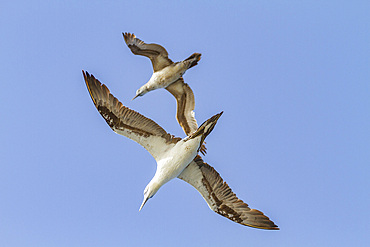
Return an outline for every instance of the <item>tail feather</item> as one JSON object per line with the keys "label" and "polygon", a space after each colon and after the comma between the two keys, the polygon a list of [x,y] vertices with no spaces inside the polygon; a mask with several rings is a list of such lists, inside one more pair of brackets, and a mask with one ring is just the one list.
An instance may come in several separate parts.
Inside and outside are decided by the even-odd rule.
{"label": "tail feather", "polygon": [[195,53],[193,54],[186,59],[185,58],[184,62],[187,61],[185,62],[190,62],[190,64],[188,68],[190,68],[198,64],[198,62],[201,58],[201,54],[199,53]]}
{"label": "tail feather", "polygon": [[200,135],[202,136],[202,137],[200,144],[200,148],[203,143],[206,137],[210,134],[217,122],[220,117],[223,113],[224,112],[220,112],[204,122],[196,131],[189,136],[190,139],[194,138]]}

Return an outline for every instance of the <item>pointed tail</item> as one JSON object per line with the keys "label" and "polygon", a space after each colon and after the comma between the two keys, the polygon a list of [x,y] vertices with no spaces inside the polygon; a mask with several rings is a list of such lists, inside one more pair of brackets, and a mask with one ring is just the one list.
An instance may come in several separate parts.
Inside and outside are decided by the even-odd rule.
{"label": "pointed tail", "polygon": [[201,54],[199,53],[195,53],[191,55],[191,56],[184,60],[184,62],[185,62],[189,63],[189,67],[187,68],[190,68],[198,64],[198,62],[201,58]]}
{"label": "pointed tail", "polygon": [[194,138],[200,135],[202,136],[202,138],[200,144],[200,148],[205,139],[211,132],[216,124],[218,120],[223,113],[224,112],[220,112],[220,113],[215,115],[209,119],[204,122],[195,132],[190,135],[189,136],[190,139]]}

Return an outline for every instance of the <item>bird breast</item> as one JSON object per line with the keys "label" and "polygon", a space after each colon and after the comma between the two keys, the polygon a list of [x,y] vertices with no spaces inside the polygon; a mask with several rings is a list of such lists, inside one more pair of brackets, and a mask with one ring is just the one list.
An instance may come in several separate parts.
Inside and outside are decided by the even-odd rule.
{"label": "bird breast", "polygon": [[176,144],[168,154],[167,156],[158,161],[157,174],[160,177],[164,180],[168,181],[178,176],[187,166],[195,157],[197,155],[197,151],[199,147],[199,140],[192,139],[187,141],[181,141]]}
{"label": "bird breast", "polygon": [[181,68],[183,66],[171,65],[169,66],[168,66],[159,71],[153,73],[151,80],[156,84],[158,84],[159,87],[164,88],[168,86],[172,83],[179,79],[185,71]]}

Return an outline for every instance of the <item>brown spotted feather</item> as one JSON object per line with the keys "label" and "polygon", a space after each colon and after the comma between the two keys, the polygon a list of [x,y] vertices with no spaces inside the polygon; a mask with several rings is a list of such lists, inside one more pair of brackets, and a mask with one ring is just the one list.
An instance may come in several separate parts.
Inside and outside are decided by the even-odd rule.
{"label": "brown spotted feather", "polygon": [[[83,72],[84,78],[89,92],[94,104],[101,115],[112,129],[114,131],[119,134],[123,135],[137,142],[145,148],[156,158],[158,154],[163,152],[173,144],[177,143],[182,138],[177,138],[169,134],[161,127],[157,123],[135,111],[132,110],[126,107],[116,98],[110,93],[109,89],[92,75],[84,71]],[[154,141],[157,145],[151,145]]]}
{"label": "brown spotted feather", "polygon": [[154,72],[158,71],[174,63],[172,60],[168,58],[168,54],[165,48],[160,45],[156,44],[147,44],[141,40],[137,38],[134,34],[128,33],[123,33],[123,36],[126,43],[128,47],[129,47],[133,54],[138,55],[146,56],[147,57],[151,60],[153,67]]}
{"label": "brown spotted feather", "polygon": [[199,154],[178,177],[187,182],[196,188],[204,198],[211,209],[217,213],[231,220],[240,224],[252,227],[264,229],[275,230],[280,229],[272,221],[259,210],[249,208],[248,204],[245,203],[236,196],[228,185],[223,180],[217,171],[206,163],[204,163]]}

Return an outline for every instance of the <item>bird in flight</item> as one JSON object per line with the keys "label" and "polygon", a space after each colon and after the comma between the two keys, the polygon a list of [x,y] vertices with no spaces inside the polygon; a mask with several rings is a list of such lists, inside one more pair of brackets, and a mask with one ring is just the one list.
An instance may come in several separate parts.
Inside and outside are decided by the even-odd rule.
{"label": "bird in flight", "polygon": [[194,187],[204,198],[211,210],[231,220],[240,224],[252,227],[265,229],[278,230],[278,227],[266,216],[261,212],[255,209],[252,209],[235,195],[227,184],[223,180],[214,168],[205,163],[198,154],[200,147],[204,140],[211,132],[222,114],[222,112],[215,115],[206,121],[194,132],[183,139],[172,136],[152,120],[126,107],[116,98],[110,93],[109,89],[92,75],[87,72],[82,71],[89,92],[93,102],[98,111],[114,132],[127,137],[133,140],[144,147],[155,159],[157,163],[157,169],[153,178],[146,187],[144,191],[144,199],[139,210],[141,210],[145,203],[156,194],[160,187],[172,179],[177,177],[185,181]]}
{"label": "bird in flight", "polygon": [[[175,97],[177,104],[177,109],[176,118],[186,135],[189,135],[198,129],[198,125],[196,120],[194,111],[195,105],[195,101],[193,92],[189,85],[185,83],[182,76],[186,70],[196,65],[201,58],[201,54],[197,53],[192,54],[190,57],[182,61],[175,63],[170,59],[168,58],[168,54],[165,48],[157,44],[147,44],[137,38],[134,34],[128,33],[123,33],[124,40],[132,52],[132,54],[146,56],[151,60],[153,67],[153,74],[148,82],[137,90],[135,98],[158,88],[164,88],[168,91]],[[203,144],[200,150],[202,154],[206,154],[206,148]]]}
{"label": "bird in flight", "polygon": [[183,61],[175,62],[168,58],[168,54],[165,48],[160,45],[156,44],[146,44],[141,40],[137,38],[134,34],[128,33],[123,33],[124,39],[127,45],[130,49],[135,55],[140,55],[148,57],[151,61],[153,66],[153,73],[149,81],[137,90],[136,95],[133,99],[139,96],[142,96],[148,92],[154,90],[158,88],[165,88],[176,81],[181,78],[184,73],[190,68],[196,65],[201,57],[201,53],[195,53]]}

